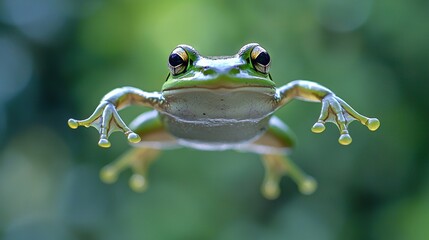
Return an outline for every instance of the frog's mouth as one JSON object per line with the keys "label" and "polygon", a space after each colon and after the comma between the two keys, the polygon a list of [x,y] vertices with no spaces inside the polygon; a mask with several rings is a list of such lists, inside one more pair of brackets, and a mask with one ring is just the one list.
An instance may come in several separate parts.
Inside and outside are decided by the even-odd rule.
{"label": "frog's mouth", "polygon": [[199,72],[198,75],[192,75],[188,77],[184,77],[180,79],[170,79],[164,83],[162,88],[163,92],[180,89],[212,89],[216,90],[223,89],[244,89],[248,88],[275,89],[275,83],[271,80],[263,77],[255,76],[249,77],[248,74],[244,74],[238,73],[233,76],[223,75],[205,75]]}
{"label": "frog's mouth", "polygon": [[240,92],[244,93],[246,92],[250,94],[250,95],[255,94],[274,95],[276,91],[273,87],[260,86],[256,85],[255,86],[249,85],[239,86],[233,85],[235,86],[216,86],[204,85],[206,86],[201,86],[185,87],[166,89],[162,91],[164,97],[172,97],[181,95],[186,94],[191,94],[189,95],[203,93],[219,95],[223,95],[232,94]]}

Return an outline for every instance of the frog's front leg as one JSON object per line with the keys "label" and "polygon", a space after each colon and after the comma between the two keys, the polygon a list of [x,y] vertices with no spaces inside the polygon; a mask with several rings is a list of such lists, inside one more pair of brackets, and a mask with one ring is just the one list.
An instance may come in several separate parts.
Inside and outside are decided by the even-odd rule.
{"label": "frog's front leg", "polygon": [[369,130],[373,131],[377,130],[380,125],[378,118],[369,118],[360,114],[351,107],[343,100],[335,95],[332,91],[316,83],[303,80],[296,80],[278,89],[276,94],[279,108],[294,98],[307,101],[316,101],[322,103],[322,109],[317,122],[312,126],[312,131],[316,133],[320,133],[324,131],[326,122],[331,122],[337,125],[340,131],[340,135],[339,142],[344,145],[350,144],[352,140],[347,129],[349,123],[356,120],[367,126]]}
{"label": "frog's front leg", "polygon": [[117,111],[132,104],[144,105],[158,110],[163,109],[165,102],[161,94],[154,92],[153,93],[145,92],[136,88],[130,87],[124,87],[122,88],[114,89],[103,97],[96,109],[91,116],[86,119],[82,120],[69,119],[68,123],[69,127],[74,129],[80,126],[90,127],[90,126],[94,127],[98,130],[100,135],[99,146],[104,147],[111,147],[108,138],[113,131],[122,131],[127,137],[129,142],[136,143],[141,140],[139,136],[131,130],[122,120]]}

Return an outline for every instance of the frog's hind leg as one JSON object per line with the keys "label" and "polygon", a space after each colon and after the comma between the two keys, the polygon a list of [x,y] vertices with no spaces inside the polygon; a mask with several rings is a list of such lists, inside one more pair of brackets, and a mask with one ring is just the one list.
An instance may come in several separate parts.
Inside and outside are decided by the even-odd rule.
{"label": "frog's hind leg", "polygon": [[129,181],[129,184],[132,189],[137,192],[142,192],[146,190],[148,186],[147,175],[150,164],[157,158],[162,149],[171,148],[177,146],[176,140],[166,132],[160,120],[156,111],[151,111],[141,115],[129,125],[133,130],[133,131],[139,135],[142,141],[137,144],[132,144],[137,147],[131,149],[121,156],[118,159],[102,168],[100,174],[101,179],[106,183],[115,183],[119,174],[127,168],[132,168],[133,173]]}
{"label": "frog's hind leg", "polygon": [[280,193],[279,183],[282,177],[286,175],[290,176],[296,183],[301,193],[306,194],[310,194],[314,192],[317,186],[316,180],[306,174],[288,158],[287,154],[294,145],[294,135],[285,123],[276,117],[272,117],[269,123],[269,127],[266,133],[253,143],[250,146],[248,150],[261,154],[263,164],[265,168],[265,175],[261,190],[264,196],[269,199],[274,199],[278,197]]}
{"label": "frog's hind leg", "polygon": [[261,189],[262,193],[266,198],[270,199],[274,199],[278,197],[280,193],[279,183],[282,176],[289,175],[296,183],[301,193],[308,195],[313,193],[317,187],[317,182],[310,176],[306,174],[285,155],[273,154],[263,154],[262,158],[265,168],[265,177]]}
{"label": "frog's hind leg", "polygon": [[150,165],[156,158],[159,154],[159,149],[147,148],[133,148],[120,157],[118,159],[102,168],[100,172],[100,177],[103,182],[108,183],[112,183],[116,182],[119,174],[123,171],[128,168],[132,169],[133,173],[129,181],[129,184],[132,189],[137,192],[142,192],[146,190],[148,185],[147,180],[147,172]]}

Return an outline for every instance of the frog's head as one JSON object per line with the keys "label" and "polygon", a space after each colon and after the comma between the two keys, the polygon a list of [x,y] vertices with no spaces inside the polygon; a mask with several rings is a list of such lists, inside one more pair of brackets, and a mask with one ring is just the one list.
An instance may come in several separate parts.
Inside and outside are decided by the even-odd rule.
{"label": "frog's head", "polygon": [[166,91],[179,89],[196,88],[216,89],[223,88],[228,88],[233,89],[247,87],[254,87],[275,88],[275,84],[271,79],[269,72],[271,62],[270,57],[266,50],[256,43],[251,43],[242,47],[236,55],[224,57],[225,56],[207,57],[201,56],[193,47],[186,45],[178,45],[172,52],[169,57],[168,62],[170,73],[161,90]]}

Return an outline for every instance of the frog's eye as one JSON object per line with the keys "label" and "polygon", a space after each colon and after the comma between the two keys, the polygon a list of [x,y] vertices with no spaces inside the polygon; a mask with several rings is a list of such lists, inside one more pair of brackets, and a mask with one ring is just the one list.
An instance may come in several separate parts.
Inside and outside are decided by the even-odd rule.
{"label": "frog's eye", "polygon": [[168,60],[170,72],[173,74],[171,75],[176,75],[182,73],[186,70],[188,63],[188,55],[186,51],[182,48],[180,47],[175,48],[170,55]]}
{"label": "frog's eye", "polygon": [[251,57],[251,61],[253,65],[254,68],[259,72],[266,74],[269,72],[270,64],[270,57],[267,51],[261,47],[260,46],[256,46],[251,52],[250,57]]}

